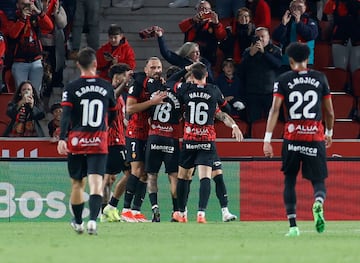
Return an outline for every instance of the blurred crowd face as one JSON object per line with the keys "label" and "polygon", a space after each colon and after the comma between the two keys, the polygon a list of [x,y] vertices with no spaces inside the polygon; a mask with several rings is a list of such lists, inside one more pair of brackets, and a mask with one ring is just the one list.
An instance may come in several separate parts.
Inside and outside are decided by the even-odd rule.
{"label": "blurred crowd face", "polygon": [[30,83],[26,83],[24,84],[23,84],[21,88],[20,93],[22,97],[29,96],[31,96],[32,98],[33,94],[33,89]]}
{"label": "blurred crowd face", "polygon": [[270,42],[270,38],[269,31],[265,29],[259,29],[261,30],[256,30],[255,34],[260,38],[260,42],[262,43],[263,47],[267,46]]}
{"label": "blurred crowd face", "polygon": [[249,12],[248,12],[244,10],[243,10],[238,13],[238,17],[237,22],[240,24],[249,24],[251,19]]}
{"label": "blurred crowd face", "polygon": [[112,44],[110,45],[115,47],[120,45],[120,41],[122,40],[123,36],[123,34],[120,34],[116,35],[109,35],[109,43]]}
{"label": "blurred crowd face", "polygon": [[200,1],[200,2],[196,10],[198,11],[196,12],[208,12],[212,11],[210,3],[206,1]]}
{"label": "blurred crowd face", "polygon": [[63,109],[62,108],[58,108],[53,111],[53,115],[54,119],[60,121]]}
{"label": "blurred crowd face", "polygon": [[298,0],[296,1],[292,1],[290,4],[289,8],[292,14],[296,12],[299,12],[301,14],[305,13],[306,9],[306,6],[304,1],[302,0]]}
{"label": "blurred crowd face", "polygon": [[198,46],[195,46],[193,50],[190,53],[189,58],[194,62],[199,62],[200,60],[200,51]]}
{"label": "blurred crowd face", "polygon": [[144,69],[144,71],[148,77],[150,77],[158,80],[161,78],[162,72],[162,64],[160,60],[158,59],[150,59],[146,65]]}

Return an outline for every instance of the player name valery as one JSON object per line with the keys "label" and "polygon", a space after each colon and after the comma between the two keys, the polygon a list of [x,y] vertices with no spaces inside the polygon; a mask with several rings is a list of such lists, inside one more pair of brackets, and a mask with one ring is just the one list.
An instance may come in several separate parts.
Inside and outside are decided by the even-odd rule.
{"label": "player name valery", "polygon": [[189,93],[189,97],[192,99],[193,98],[203,98],[207,100],[209,100],[211,97],[211,95],[207,93],[201,92],[191,92],[193,93]]}

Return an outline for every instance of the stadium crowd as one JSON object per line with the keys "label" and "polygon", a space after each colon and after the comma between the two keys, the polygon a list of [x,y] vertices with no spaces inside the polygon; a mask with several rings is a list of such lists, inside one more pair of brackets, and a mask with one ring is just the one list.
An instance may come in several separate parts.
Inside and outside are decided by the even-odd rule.
{"label": "stadium crowd", "polygon": [[[244,137],[234,119],[251,125],[257,121],[267,119],[272,101],[272,89],[275,79],[282,73],[291,69],[284,49],[292,42],[302,42],[310,48],[308,68],[318,68],[314,52],[318,42],[325,42],[332,45],[333,66],[349,71],[349,77],[360,73],[360,2],[356,0],[295,0],[197,1],[193,16],[179,22],[179,29],[184,35],[184,43],[175,51],[168,49],[166,42],[167,35],[161,27],[152,25],[140,32],[141,38],[156,38],[162,58],[172,65],[163,77],[162,59],[150,55],[143,72],[136,67],[136,55],[123,30],[127,25],[108,25],[108,42],[100,44],[99,25],[100,0],[65,1],[55,0],[2,0],[0,4],[0,44],[1,92],[15,94],[6,111],[11,120],[5,136],[19,137],[28,136],[44,136],[37,122],[50,112],[55,114],[49,129],[53,141],[64,141],[64,133],[54,132],[59,126],[59,105],[49,105],[49,98],[54,88],[64,88],[63,77],[65,59],[78,61],[82,31],[87,33],[87,45],[96,53],[96,76],[122,90],[115,94],[120,106],[117,110],[123,118],[115,125],[124,127],[115,129],[110,146],[120,145],[115,151],[127,151],[119,167],[111,159],[106,166],[107,179],[103,189],[112,185],[113,175],[122,171],[128,175],[112,197],[106,194],[103,203],[103,221],[120,221],[136,222],[147,220],[140,211],[143,199],[148,188],[153,211],[152,222],[160,222],[160,214],[157,202],[157,184],[158,164],[149,162],[149,149],[158,143],[167,146],[153,149],[151,153],[165,163],[172,190],[173,210],[172,221],[187,222],[186,205],[193,171],[196,165],[200,179],[198,223],[206,223],[205,212],[210,192],[210,178],[214,179],[224,222],[236,219],[227,208],[227,193],[215,147],[214,118],[219,120],[232,129],[232,135],[240,142]],[[190,83],[215,88],[208,93],[216,99],[206,105],[210,119],[203,120],[202,108],[195,108],[194,96],[207,100],[206,95],[188,92],[192,87]],[[203,153],[198,156],[190,154],[188,149],[201,151],[197,148],[208,147],[211,151],[211,158]],[[170,8],[189,6],[189,1],[177,1],[169,3]],[[170,110],[185,104],[185,120],[180,121],[181,113]],[[187,149],[178,149],[178,139],[184,135]],[[124,193],[124,209],[119,213],[117,207],[120,196]],[[74,225],[77,232],[83,231],[82,221],[78,218]],[[180,158],[180,168],[171,164],[175,154],[176,159]],[[144,7],[144,1],[135,1],[141,4],[132,10]],[[350,77],[346,91],[352,92]],[[153,135],[165,137],[160,143]],[[175,181],[172,176],[175,172],[180,174]],[[356,108],[350,118],[357,118]],[[204,125],[209,132],[202,135]],[[245,136],[250,137],[251,132],[246,132]],[[183,134],[180,125],[185,125]],[[191,123],[195,117],[197,125]],[[283,122],[286,116],[279,116]],[[202,140],[210,143],[203,145]],[[130,166],[123,164],[130,161]]]}

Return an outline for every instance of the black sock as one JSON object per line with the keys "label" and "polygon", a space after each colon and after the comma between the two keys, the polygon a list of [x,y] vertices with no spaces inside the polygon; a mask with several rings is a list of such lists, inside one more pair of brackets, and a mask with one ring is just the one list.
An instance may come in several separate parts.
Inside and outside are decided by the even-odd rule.
{"label": "black sock", "polygon": [[94,195],[90,195],[89,200],[89,206],[90,212],[89,219],[92,220],[96,221],[97,218],[99,214],[101,207],[102,201],[102,197],[101,195],[93,194]]}
{"label": "black sock", "polygon": [[198,210],[201,211],[205,211],[207,207],[208,202],[210,195],[211,188],[210,179],[208,178],[203,178],[200,180],[199,199]]}
{"label": "black sock", "polygon": [[297,226],[296,221],[296,217],[291,217],[287,220],[289,220],[290,227],[294,227]]}
{"label": "black sock", "polygon": [[84,203],[80,203],[82,204],[78,204],[74,205],[74,204],[71,205],[74,216],[74,217],[76,224],[80,224],[83,222],[82,218],[82,214],[84,207]]}
{"label": "black sock", "polygon": [[216,193],[216,195],[219,201],[221,208],[227,207],[228,205],[228,198],[227,191],[222,174],[216,175],[213,179],[215,183]]}
{"label": "black sock", "polygon": [[172,197],[172,199],[173,211],[179,211],[178,201],[177,198]]}
{"label": "black sock", "polygon": [[184,212],[185,210],[187,199],[188,194],[189,192],[189,188],[190,182],[189,180],[179,179],[178,178],[177,187],[177,196],[179,211]]}
{"label": "black sock", "polygon": [[138,184],[139,178],[132,174],[130,174],[130,175],[127,182],[124,197],[124,208],[130,209],[131,205],[135,192],[137,184]]}
{"label": "black sock", "polygon": [[136,189],[134,198],[133,205],[132,209],[135,210],[140,211],[141,207],[145,197],[147,188],[147,183],[141,182],[143,181],[138,181],[138,183]]}
{"label": "black sock", "polygon": [[157,193],[150,193],[149,196],[150,202],[152,207],[156,205],[158,205],[158,200],[157,196],[158,197]]}
{"label": "black sock", "polygon": [[118,199],[113,196],[112,196],[109,203],[111,206],[116,207],[118,206],[119,199]]}

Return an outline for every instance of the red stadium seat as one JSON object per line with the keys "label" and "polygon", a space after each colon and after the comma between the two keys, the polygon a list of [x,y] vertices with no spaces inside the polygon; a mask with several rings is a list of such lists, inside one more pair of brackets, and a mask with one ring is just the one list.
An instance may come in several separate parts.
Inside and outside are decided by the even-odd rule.
{"label": "red stadium seat", "polygon": [[360,69],[355,70],[352,74],[352,87],[353,95],[356,97],[360,97]]}
{"label": "red stadium seat", "polygon": [[333,66],[332,59],[331,44],[324,42],[319,42],[315,44],[314,55],[314,68],[319,70],[325,67]]}
{"label": "red stadium seat", "polygon": [[340,68],[330,67],[325,67],[320,70],[321,71],[326,75],[326,76],[328,80],[330,89],[332,91],[345,91],[345,87],[346,85],[349,81],[349,72]]}
{"label": "red stadium seat", "polygon": [[6,115],[7,107],[8,103],[12,100],[13,94],[11,93],[4,93],[0,94],[0,132],[0,136],[2,136],[8,124],[10,123],[11,119]]}
{"label": "red stadium seat", "polygon": [[359,138],[360,130],[360,123],[356,121],[349,119],[338,119],[334,121],[333,135],[333,139],[357,139]]}
{"label": "red stadium seat", "polygon": [[[266,119],[262,119],[254,122],[251,124],[251,138],[256,139],[262,139],[264,138],[267,120]],[[278,121],[273,132],[272,138],[275,139],[281,139],[283,136],[284,123],[279,121]]]}
{"label": "red stadium seat", "polygon": [[355,105],[355,101],[354,97],[344,92],[332,92],[332,99],[335,116],[335,119],[344,119],[351,118],[351,114],[353,109]]}

